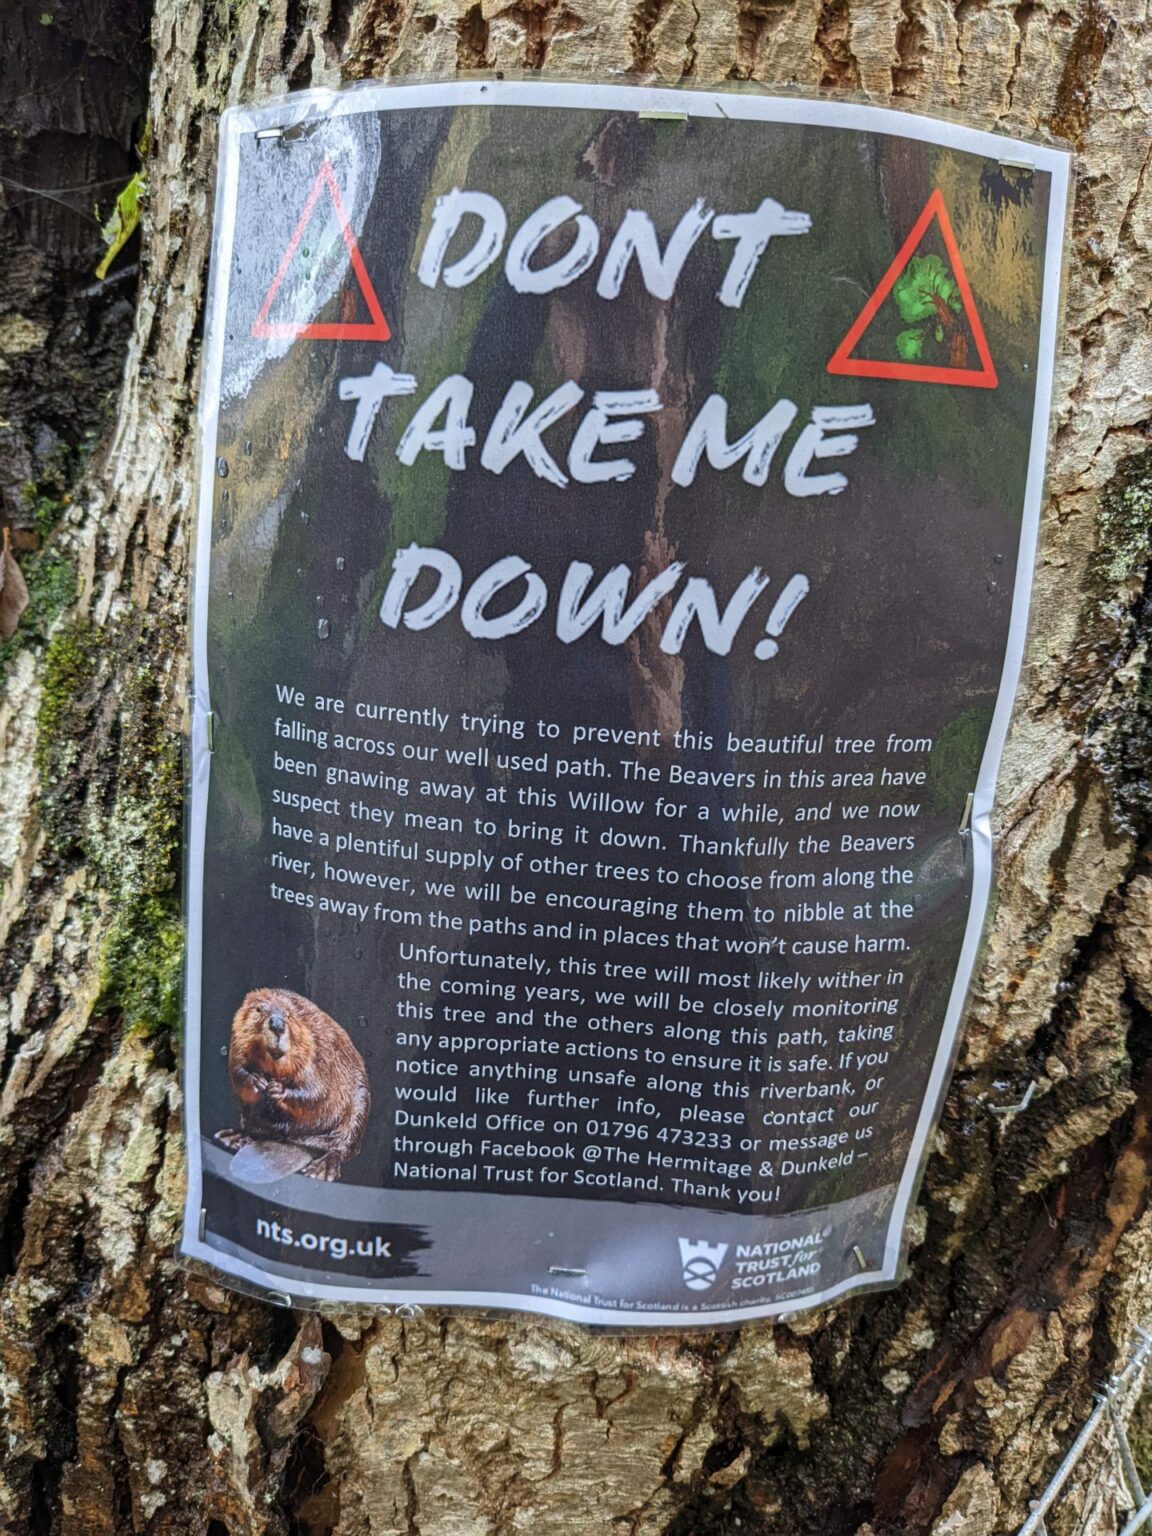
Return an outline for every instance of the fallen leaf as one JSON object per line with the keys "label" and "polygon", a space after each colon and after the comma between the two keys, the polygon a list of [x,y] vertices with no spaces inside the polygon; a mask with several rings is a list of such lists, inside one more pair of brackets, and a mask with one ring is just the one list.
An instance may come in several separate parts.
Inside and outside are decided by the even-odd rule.
{"label": "fallen leaf", "polygon": [[139,223],[142,199],[146,190],[146,182],[142,173],[137,172],[119,194],[110,217],[103,227],[102,233],[106,247],[105,255],[96,270],[95,276],[103,282],[115,257],[127,242]]}

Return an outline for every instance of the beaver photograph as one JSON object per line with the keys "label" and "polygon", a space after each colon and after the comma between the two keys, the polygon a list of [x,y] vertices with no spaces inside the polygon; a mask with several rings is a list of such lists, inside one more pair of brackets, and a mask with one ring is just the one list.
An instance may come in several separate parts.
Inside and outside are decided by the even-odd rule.
{"label": "beaver photograph", "polygon": [[289,990],[264,988],[248,992],[233,1018],[227,1067],[233,1091],[240,1106],[240,1128],[217,1131],[215,1141],[234,1152],[257,1143],[280,1143],[315,1154],[299,1171],[307,1177],[338,1181],[344,1163],[359,1152],[371,1103],[369,1081],[364,1062],[344,1029],[312,1001]]}

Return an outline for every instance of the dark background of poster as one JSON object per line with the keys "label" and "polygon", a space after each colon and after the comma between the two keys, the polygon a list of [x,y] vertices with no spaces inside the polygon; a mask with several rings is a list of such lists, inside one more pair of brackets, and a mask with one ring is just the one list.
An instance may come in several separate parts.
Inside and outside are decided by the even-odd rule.
{"label": "dark background of poster", "polygon": [[[454,617],[425,633],[387,631],[375,617],[396,549],[414,540],[450,549],[470,576],[507,552],[527,559],[555,593],[570,560],[638,565],[652,529],[724,597],[757,564],[774,578],[759,615],[795,570],[813,583],[771,662],[756,661],[751,619],[727,659],[688,639],[674,701],[686,728],[715,735],[717,750],[680,759],[694,767],[733,768],[722,748],[727,733],[933,736],[937,741],[915,857],[918,915],[905,930],[915,949],[883,1106],[884,1146],[868,1164],[812,1179],[798,1192],[803,1204],[825,1204],[899,1177],[935,1051],[967,917],[970,874],[956,830],[977,770],[999,682],[1010,611],[1031,426],[1047,177],[1006,178],[990,161],[905,140],[751,122],[649,123],[619,113],[468,109],[346,118],[341,131],[379,135],[379,174],[359,244],[394,335],[388,343],[296,343],[222,403],[209,617],[210,688],[216,728],[205,867],[202,1122],[206,1133],[236,1122],[224,1057],[232,1013],[249,988],[281,985],[306,994],[344,1024],[368,1062],[376,1103],[361,1156],[344,1171],[353,1183],[385,1184],[399,941],[457,942],[275,906],[267,900],[272,786],[326,792],[271,772],[277,680],[317,693],[453,711],[639,728],[666,699],[646,699],[629,654],[593,636],[563,647],[546,617],[520,635],[490,644],[469,639]],[[813,234],[773,241],[739,312],[714,300],[732,247],[701,238],[668,304],[649,297],[634,272],[613,304],[595,296],[595,271],[552,297],[515,295],[498,265],[468,290],[422,289],[413,272],[433,199],[455,185],[497,193],[512,229],[545,198],[565,191],[583,202],[601,227],[603,253],[625,208],[647,208],[663,239],[698,195],[723,212],[751,209],[766,195],[813,215]],[[935,187],[944,188],[1001,382],[994,391],[829,377],[823,368]],[[483,434],[509,383],[522,377],[544,394],[571,376],[587,390],[656,387],[666,406],[626,454],[638,467],[628,483],[554,489],[519,461],[497,478],[478,466]],[[234,356],[244,362],[262,347],[247,334],[327,148],[325,127],[290,147],[246,150],[241,162],[239,235],[226,325]],[[732,436],[786,395],[800,408],[764,489],[702,467],[691,489],[673,488],[667,476],[687,422],[714,390],[728,397]],[[864,402],[877,414],[851,458],[813,466],[849,475],[844,495],[793,500],[781,488],[784,455],[813,406]],[[471,418],[478,435],[467,472],[455,475],[429,454],[409,470],[395,460],[395,444],[417,401],[451,371],[475,381]],[[364,465],[343,454],[352,408],[336,398],[338,377],[368,373],[378,358],[421,381],[415,400],[385,404]],[[825,802],[829,792],[777,793],[792,846],[783,867],[798,867],[793,806]],[[547,439],[559,462],[583,410],[577,408]],[[477,738],[403,730],[396,737],[472,746]],[[531,952],[532,940],[476,940],[500,951]],[[653,950],[656,965],[691,958],[675,950]],[[858,832],[901,831],[872,817]],[[529,814],[564,825],[563,808]],[[715,955],[715,970],[749,968]],[[627,944],[603,958],[637,959]],[[701,834],[732,836],[714,820]]]}

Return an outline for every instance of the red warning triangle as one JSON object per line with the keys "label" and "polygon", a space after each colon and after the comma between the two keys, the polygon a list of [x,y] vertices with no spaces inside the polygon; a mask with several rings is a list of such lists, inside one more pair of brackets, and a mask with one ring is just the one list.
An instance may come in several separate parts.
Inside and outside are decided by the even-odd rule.
{"label": "red warning triangle", "polygon": [[[366,269],[355,237],[349,223],[331,161],[325,158],[315,179],[301,215],[250,333],[257,338],[287,337],[323,340],[372,339],[384,341],[390,339],[391,331]],[[327,323],[313,320],[269,321],[269,314],[324,188],[328,191],[338,219],[342,236],[359,290],[371,318],[366,321],[343,320]]]}
{"label": "red warning triangle", "polygon": [[[940,189],[935,189],[882,280],[826,366],[829,374],[948,384],[990,389],[997,387],[998,379]],[[979,367],[931,364],[906,359],[888,360],[857,358],[851,355],[914,257],[934,218],[937,222],[978,358]]]}

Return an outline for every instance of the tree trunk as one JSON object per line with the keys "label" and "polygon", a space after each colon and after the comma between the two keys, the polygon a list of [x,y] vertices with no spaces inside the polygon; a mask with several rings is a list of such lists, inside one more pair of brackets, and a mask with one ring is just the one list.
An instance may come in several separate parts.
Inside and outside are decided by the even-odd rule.
{"label": "tree trunk", "polygon": [[[1147,657],[1152,339],[1143,316],[1152,273],[1148,129],[1152,24],[1138,0],[1077,0],[1073,9],[1005,0],[712,0],[570,1],[546,0],[157,0],[152,18],[151,146],[138,304],[115,424],[37,560],[65,570],[70,609],[40,608],[1,653],[0,1054],[0,1396],[4,1405],[0,1529],[7,1533],[229,1533],[233,1536],[577,1536],[765,1532],[789,1536],[992,1536],[1019,1523],[1145,1315],[1152,1265],[1146,1179],[1152,1131],[1152,871],[1147,869],[1152,672]],[[998,902],[963,1048],[917,1213],[911,1275],[899,1289],[783,1324],[707,1335],[620,1338],[539,1320],[292,1315],[227,1292],[174,1260],[183,1177],[176,1007],[180,945],[177,884],[193,419],[218,109],[291,87],[461,68],[822,88],[964,116],[982,126],[1063,135],[1079,149],[1079,181],[1049,487],[1029,658],[1000,786]],[[0,319],[0,385],[17,338],[24,424],[0,479],[37,478],[34,424],[59,411],[41,295],[14,290]],[[133,129],[123,80],[80,57],[87,168],[62,180],[121,173]],[[1091,1452],[1048,1525],[1055,1536],[1113,1531],[1117,1497]],[[66,230],[30,231],[43,259],[86,285]],[[91,421],[83,371],[56,435],[74,443]],[[80,26],[132,27],[133,0],[112,0]],[[25,71],[35,89],[56,89],[31,51]],[[72,347],[95,372],[99,337]],[[103,121],[122,161],[93,147]],[[4,184],[35,181],[7,159]]]}

